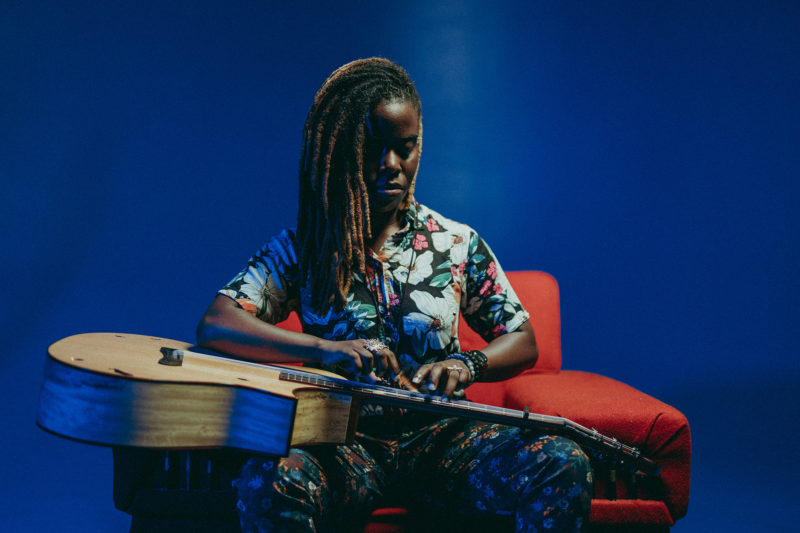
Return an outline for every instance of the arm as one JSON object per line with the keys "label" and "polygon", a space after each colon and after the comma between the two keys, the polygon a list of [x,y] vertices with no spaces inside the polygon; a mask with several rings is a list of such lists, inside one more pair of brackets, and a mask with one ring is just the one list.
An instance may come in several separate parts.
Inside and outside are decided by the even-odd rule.
{"label": "arm", "polygon": [[280,363],[319,362],[330,367],[339,367],[346,375],[368,374],[376,363],[379,371],[388,368],[400,371],[393,354],[387,349],[380,352],[377,363],[374,354],[365,348],[363,340],[331,341],[303,333],[293,332],[262,321],[243,309],[232,299],[223,295],[217,295],[203,316],[197,328],[197,345],[231,355],[261,362]]}
{"label": "arm", "polygon": [[499,381],[511,378],[523,371],[534,366],[538,358],[538,350],[533,329],[528,320],[518,330],[500,336],[494,339],[481,351],[487,356],[488,364],[481,377],[480,381]]}
{"label": "arm", "polygon": [[288,363],[319,361],[322,339],[309,335],[285,330],[261,320],[242,308],[231,298],[218,294],[206,311],[198,325],[196,334],[198,344],[216,351],[261,362]]}
{"label": "arm", "polygon": [[297,269],[294,230],[285,230],[262,247],[249,261],[247,266],[216,296],[202,318],[197,328],[197,341],[199,345],[227,354],[260,362],[283,363],[318,362],[329,367],[335,367],[348,376],[370,372],[376,359],[379,371],[397,364],[389,350],[380,351],[377,358],[364,347],[364,341],[332,341],[301,333],[288,331],[273,325],[287,316],[290,310],[289,302],[298,297],[294,279]]}

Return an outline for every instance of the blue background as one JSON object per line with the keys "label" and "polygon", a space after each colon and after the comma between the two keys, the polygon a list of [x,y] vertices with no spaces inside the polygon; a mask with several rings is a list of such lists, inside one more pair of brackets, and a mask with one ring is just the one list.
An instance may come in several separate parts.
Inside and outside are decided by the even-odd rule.
{"label": "blue background", "polygon": [[110,451],[48,435],[33,424],[47,345],[64,336],[89,331],[132,332],[191,340],[197,320],[219,286],[228,281],[265,239],[295,219],[300,130],[315,91],[331,70],[354,58],[381,54],[407,67],[424,101],[425,144],[417,190],[417,199],[479,229],[508,269],[541,269],[556,275],[562,290],[564,367],[601,373],[622,380],[683,410],[694,432],[690,512],[673,531],[796,531],[799,358],[798,170],[800,166],[800,4],[793,2],[577,2],[352,2],[336,8],[287,7],[284,2],[28,2],[0,1],[0,163],[2,223],[2,400],[5,412],[0,465],[0,523],[5,531],[125,531],[129,518],[112,507]]}

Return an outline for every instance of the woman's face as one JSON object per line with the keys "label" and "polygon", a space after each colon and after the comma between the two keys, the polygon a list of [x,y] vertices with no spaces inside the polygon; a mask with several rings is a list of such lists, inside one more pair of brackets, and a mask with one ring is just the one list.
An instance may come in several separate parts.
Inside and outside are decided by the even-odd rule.
{"label": "woman's face", "polygon": [[365,160],[366,181],[371,209],[386,213],[396,211],[408,196],[412,181],[417,171],[420,156],[419,141],[419,113],[411,102],[404,100],[382,101],[373,111],[367,122],[367,132]]}

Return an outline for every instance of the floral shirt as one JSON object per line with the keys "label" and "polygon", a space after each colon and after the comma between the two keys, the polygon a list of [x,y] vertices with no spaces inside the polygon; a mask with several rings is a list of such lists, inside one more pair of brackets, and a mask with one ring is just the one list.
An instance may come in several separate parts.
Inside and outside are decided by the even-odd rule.
{"label": "floral shirt", "polygon": [[460,311],[471,328],[487,341],[519,328],[529,317],[507,280],[496,258],[486,243],[468,226],[448,219],[419,203],[414,203],[406,215],[407,225],[387,240],[380,251],[369,253],[366,275],[355,274],[344,309],[318,313],[305,303],[310,302],[309,293],[299,277],[296,235],[293,229],[285,230],[268,242],[249,261],[247,267],[219,292],[235,300],[245,309],[264,321],[274,324],[286,319],[291,311],[298,311],[305,333],[332,340],[381,339],[393,350],[404,373],[409,376],[422,364],[438,361],[459,350],[458,332]]}

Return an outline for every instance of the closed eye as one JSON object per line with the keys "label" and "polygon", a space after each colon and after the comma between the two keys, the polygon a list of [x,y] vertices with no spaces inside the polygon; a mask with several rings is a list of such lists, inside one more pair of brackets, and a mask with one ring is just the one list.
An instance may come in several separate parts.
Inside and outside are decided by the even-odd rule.
{"label": "closed eye", "polygon": [[383,139],[377,136],[372,136],[367,138],[365,145],[365,149],[366,155],[376,155],[384,153],[388,150],[392,150],[402,158],[407,159],[410,157],[417,145],[418,137],[414,136],[402,139],[391,140]]}
{"label": "closed eye", "polygon": [[414,136],[399,140],[397,147],[395,149],[398,154],[405,159],[409,157],[414,150],[417,145],[418,140],[417,136]]}

